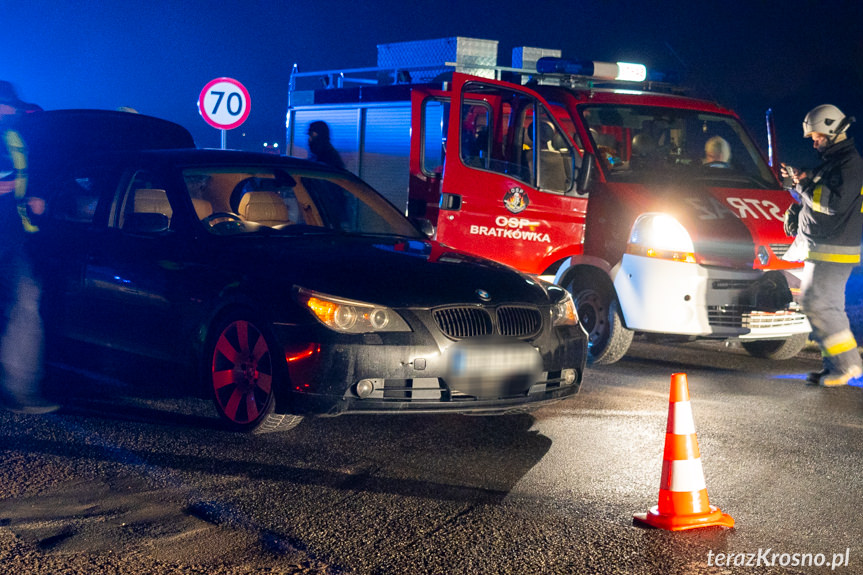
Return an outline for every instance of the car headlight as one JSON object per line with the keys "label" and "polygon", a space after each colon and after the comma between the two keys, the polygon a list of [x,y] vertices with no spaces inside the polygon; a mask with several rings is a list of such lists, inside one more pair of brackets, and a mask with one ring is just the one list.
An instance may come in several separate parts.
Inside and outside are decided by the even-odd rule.
{"label": "car headlight", "polygon": [[315,318],[328,328],[343,333],[400,332],[411,331],[409,326],[399,314],[390,308],[362,302],[345,299],[317,292],[303,288],[297,288],[296,293],[297,300],[312,312]]}
{"label": "car headlight", "polygon": [[643,256],[688,263],[696,263],[694,245],[688,232],[682,224],[671,215],[663,213],[647,213],[639,216],[633,225],[627,247],[627,253]]}
{"label": "car headlight", "polygon": [[553,326],[569,325],[577,325],[579,321],[575,304],[570,294],[564,290],[560,289],[563,293],[563,297],[555,304],[551,307],[552,323]]}

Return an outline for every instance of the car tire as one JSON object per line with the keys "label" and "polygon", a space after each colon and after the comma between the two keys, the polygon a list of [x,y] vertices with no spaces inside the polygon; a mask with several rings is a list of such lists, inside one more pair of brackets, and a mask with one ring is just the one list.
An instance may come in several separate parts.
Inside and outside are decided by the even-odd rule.
{"label": "car tire", "polygon": [[584,287],[573,284],[572,291],[580,321],[588,335],[588,363],[592,365],[612,364],[620,360],[627,352],[631,345],[634,333],[624,326],[616,297],[608,291],[592,287]]}
{"label": "car tire", "polygon": [[286,379],[286,369],[282,355],[274,352],[277,347],[263,322],[251,318],[251,314],[235,314],[226,317],[214,324],[205,357],[204,376],[219,416],[231,430],[254,434],[291,429],[301,422],[302,416],[283,413],[283,406],[277,405],[278,398],[277,387]]}
{"label": "car tire", "polygon": [[740,342],[745,351],[754,357],[775,360],[784,360],[793,358],[805,347],[809,339],[809,334],[796,334],[785,339],[769,340],[745,340]]}

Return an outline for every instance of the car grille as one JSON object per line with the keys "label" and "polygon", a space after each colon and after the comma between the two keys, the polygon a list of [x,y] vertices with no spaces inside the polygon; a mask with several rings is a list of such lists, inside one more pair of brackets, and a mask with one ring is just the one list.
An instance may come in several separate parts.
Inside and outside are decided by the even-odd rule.
{"label": "car grille", "polygon": [[498,328],[501,335],[515,337],[525,337],[533,335],[541,329],[542,319],[539,312],[535,308],[531,308],[512,306],[505,306],[497,309],[497,318]]}
{"label": "car grille", "polygon": [[542,317],[540,312],[537,308],[521,306],[501,306],[497,308],[488,308],[477,306],[444,307],[433,311],[436,324],[445,335],[453,339],[462,339],[494,335],[501,335],[509,337],[528,338],[538,333],[542,326]]}

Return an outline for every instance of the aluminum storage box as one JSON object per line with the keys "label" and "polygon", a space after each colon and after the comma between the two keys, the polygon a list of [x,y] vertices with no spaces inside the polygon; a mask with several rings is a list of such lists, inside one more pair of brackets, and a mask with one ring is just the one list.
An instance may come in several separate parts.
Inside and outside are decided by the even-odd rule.
{"label": "aluminum storage box", "polygon": [[[512,49],[512,62],[511,66],[514,68],[523,69],[535,72],[537,61],[543,57],[561,57],[562,53],[560,49],[550,49],[530,47],[517,47]],[[521,84],[525,84],[531,77],[526,74],[522,76]],[[538,83],[556,83],[550,82],[540,79]]]}
{"label": "aluminum storage box", "polygon": [[512,68],[522,68],[530,70],[535,70],[537,61],[543,57],[561,57],[561,50],[557,49],[550,49],[530,47],[517,47],[512,49]]}
{"label": "aluminum storage box", "polygon": [[449,38],[382,44],[378,45],[378,68],[414,68],[431,66],[433,69],[410,71],[413,82],[428,82],[444,72],[453,71],[452,67],[444,66],[448,62],[455,62],[457,71],[493,79],[495,71],[481,67],[497,65],[498,41],[486,40],[462,37],[449,37]]}

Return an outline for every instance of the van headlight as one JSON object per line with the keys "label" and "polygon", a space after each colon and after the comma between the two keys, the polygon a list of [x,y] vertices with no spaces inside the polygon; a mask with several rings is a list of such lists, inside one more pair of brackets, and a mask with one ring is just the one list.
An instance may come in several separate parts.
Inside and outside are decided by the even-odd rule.
{"label": "van headlight", "polygon": [[627,247],[627,253],[642,256],[687,263],[696,263],[696,258],[693,241],[685,227],[673,216],[663,213],[647,213],[639,216],[633,225]]}
{"label": "van headlight", "polygon": [[299,302],[312,312],[315,318],[328,328],[341,333],[403,332],[411,331],[404,319],[395,311],[387,307],[337,297],[302,288],[296,288],[296,297]]}

